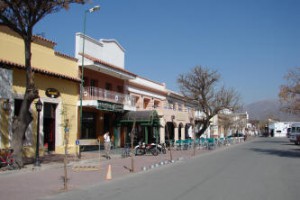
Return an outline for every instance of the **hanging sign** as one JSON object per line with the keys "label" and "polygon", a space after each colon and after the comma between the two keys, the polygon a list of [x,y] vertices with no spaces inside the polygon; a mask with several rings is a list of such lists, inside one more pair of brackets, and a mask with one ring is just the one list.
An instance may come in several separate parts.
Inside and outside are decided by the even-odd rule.
{"label": "hanging sign", "polygon": [[57,89],[53,88],[47,88],[45,93],[47,97],[54,98],[56,98],[60,96],[60,93]]}
{"label": "hanging sign", "polygon": [[99,101],[98,99],[98,104],[97,109],[102,110],[110,111],[121,112],[123,111],[123,105],[119,104],[114,104],[114,103]]}

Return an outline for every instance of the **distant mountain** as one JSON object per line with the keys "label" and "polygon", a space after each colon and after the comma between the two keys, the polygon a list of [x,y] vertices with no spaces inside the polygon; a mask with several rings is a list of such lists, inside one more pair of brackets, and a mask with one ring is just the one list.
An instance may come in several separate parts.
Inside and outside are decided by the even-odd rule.
{"label": "distant mountain", "polygon": [[299,116],[292,115],[284,112],[280,111],[281,105],[279,101],[277,100],[262,100],[264,101],[259,101],[249,104],[245,106],[245,111],[247,111],[249,116],[249,119],[261,120],[265,120],[270,119],[281,121],[300,121]]}

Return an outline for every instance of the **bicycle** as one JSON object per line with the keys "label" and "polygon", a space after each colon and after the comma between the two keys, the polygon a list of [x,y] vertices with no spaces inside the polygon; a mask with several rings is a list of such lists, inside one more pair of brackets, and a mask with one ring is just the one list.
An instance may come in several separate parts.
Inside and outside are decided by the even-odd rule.
{"label": "bicycle", "polygon": [[9,148],[7,149],[0,149],[0,168],[5,167],[7,169],[12,170],[16,169],[20,169],[20,167],[17,162],[16,163],[13,157],[13,149]]}
{"label": "bicycle", "polygon": [[129,144],[125,144],[125,148],[124,146],[122,153],[122,158],[130,157],[130,145]]}

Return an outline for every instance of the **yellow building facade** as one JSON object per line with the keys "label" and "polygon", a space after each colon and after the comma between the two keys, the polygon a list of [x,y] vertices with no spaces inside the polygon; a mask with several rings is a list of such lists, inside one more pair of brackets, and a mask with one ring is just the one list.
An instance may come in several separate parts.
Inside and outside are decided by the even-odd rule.
{"label": "yellow building facade", "polygon": [[[77,63],[77,59],[54,51],[55,43],[40,37],[35,36],[32,45],[32,58],[31,62],[34,73],[34,81],[39,91],[40,99],[44,105],[40,115],[39,139],[41,152],[48,151],[59,153],[64,152],[64,138],[65,134],[68,136],[69,152],[75,152],[75,142],[77,138],[78,116],[78,104],[79,95],[80,77]],[[25,56],[24,44],[22,38],[6,27],[0,25],[0,67],[1,73],[0,78],[1,82],[0,99],[0,148],[4,148],[9,147],[12,134],[12,121],[14,117],[18,115],[22,101],[24,97],[26,83]],[[27,156],[33,156],[35,152],[37,128],[37,113],[34,102],[31,106],[30,110],[33,116],[33,120],[26,131],[24,142],[24,149]]]}

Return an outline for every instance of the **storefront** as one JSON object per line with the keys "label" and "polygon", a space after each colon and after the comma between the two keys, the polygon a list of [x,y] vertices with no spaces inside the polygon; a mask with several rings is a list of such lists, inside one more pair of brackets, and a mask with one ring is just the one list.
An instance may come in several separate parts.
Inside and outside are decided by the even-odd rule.
{"label": "storefront", "polygon": [[151,143],[159,143],[160,141],[160,119],[158,113],[154,110],[150,110],[152,111],[130,111],[124,114],[119,121],[119,125],[121,128],[120,141],[120,145],[123,146],[131,143],[131,137],[133,137],[134,146],[140,142],[145,142],[146,144]]}
{"label": "storefront", "polygon": [[[37,99],[32,103],[29,110],[32,114],[33,119],[25,132],[23,144],[24,154],[29,157],[34,156],[36,149],[36,143],[39,142],[40,152],[51,151],[57,153],[63,153],[64,149],[65,124],[68,123],[69,152],[75,152],[75,144],[77,133],[77,112],[78,90],[80,82],[77,63],[77,59],[54,51],[55,43],[46,39],[40,37],[34,36],[34,40],[32,43],[32,69],[34,73],[34,82],[39,92],[40,100],[42,103],[42,109],[39,116],[35,106]],[[8,103],[9,107],[5,112],[0,111],[1,115],[1,139],[0,146],[5,147],[10,146],[10,142],[12,133],[12,123],[15,117],[19,115],[20,110],[26,89],[26,70],[24,62],[24,43],[22,38],[4,26],[0,26],[0,56],[1,82],[5,87],[7,94],[1,93],[1,105],[3,101]],[[36,136],[39,129],[39,141]],[[38,115],[39,117],[39,127],[37,127]],[[6,75],[10,76],[8,81]]]}
{"label": "storefront", "polygon": [[105,132],[109,132],[111,136],[111,139],[114,145],[114,146],[118,146],[119,136],[120,135],[117,123],[116,122],[122,117],[122,113],[124,112],[122,104],[115,103],[98,100],[91,101],[84,101],[83,111],[82,116],[82,130],[81,134],[79,138],[82,139],[93,139],[100,138],[101,143],[103,143],[103,136]]}

